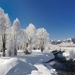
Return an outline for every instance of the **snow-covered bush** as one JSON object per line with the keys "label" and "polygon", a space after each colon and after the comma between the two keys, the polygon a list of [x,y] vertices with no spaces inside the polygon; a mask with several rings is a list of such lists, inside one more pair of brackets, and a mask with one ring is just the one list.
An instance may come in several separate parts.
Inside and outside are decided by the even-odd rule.
{"label": "snow-covered bush", "polygon": [[14,45],[13,41],[11,41],[8,47],[7,52],[8,52],[7,55],[10,56],[14,56]]}
{"label": "snow-covered bush", "polygon": [[31,48],[32,50],[31,45],[28,45],[28,47],[26,47],[24,53],[26,54],[30,54],[31,52]]}

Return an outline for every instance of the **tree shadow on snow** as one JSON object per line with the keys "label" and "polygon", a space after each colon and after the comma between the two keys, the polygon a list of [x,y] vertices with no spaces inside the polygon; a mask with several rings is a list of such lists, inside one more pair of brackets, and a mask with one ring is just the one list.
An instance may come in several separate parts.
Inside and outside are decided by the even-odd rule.
{"label": "tree shadow on snow", "polygon": [[36,70],[37,70],[37,68],[33,66],[33,65],[26,62],[24,62],[20,60],[19,61],[19,62],[16,66],[9,70],[9,72],[5,75],[24,75],[31,74],[31,71]]}

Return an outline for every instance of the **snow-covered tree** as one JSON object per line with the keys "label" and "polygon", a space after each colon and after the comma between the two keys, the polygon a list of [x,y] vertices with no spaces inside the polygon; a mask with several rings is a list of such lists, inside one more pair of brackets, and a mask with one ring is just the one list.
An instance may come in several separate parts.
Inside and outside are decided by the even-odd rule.
{"label": "snow-covered tree", "polygon": [[22,40],[21,45],[23,46],[21,46],[25,53],[25,51],[27,51],[26,47],[29,47],[27,46],[28,44],[28,40],[26,39],[28,39],[27,35],[25,31],[25,30],[24,28],[21,32],[22,36]]}
{"label": "snow-covered tree", "polygon": [[2,34],[5,30],[9,28],[11,23],[10,24],[10,20],[8,14],[5,14],[3,9],[1,7],[0,9],[0,33]]}
{"label": "snow-covered tree", "polygon": [[13,27],[12,27],[15,32],[18,33],[20,30],[20,23],[18,19],[19,18],[16,18],[13,23]]}
{"label": "snow-covered tree", "polygon": [[47,30],[43,28],[39,28],[37,31],[37,35],[36,33],[38,40],[38,46],[41,50],[42,52],[44,50],[45,46],[49,41],[49,35],[47,31],[45,31]]}
{"label": "snow-covered tree", "polygon": [[[10,48],[10,45],[8,45],[8,50],[10,50],[10,52],[11,52],[11,49],[14,51],[13,53],[14,53],[14,55],[17,55],[17,38],[20,32],[20,22],[19,22],[18,18],[16,18],[13,23],[13,26],[9,30],[10,31],[10,35],[9,36],[10,38],[9,44],[10,44],[10,42],[12,42],[14,46],[13,48],[14,49]],[[9,51],[8,52],[9,53]],[[10,48],[10,49],[9,48]],[[10,54],[11,54],[11,53]]]}
{"label": "snow-covered tree", "polygon": [[1,7],[0,9],[0,36],[2,36],[2,48],[3,56],[5,56],[5,51],[6,47],[5,49],[6,42],[5,44],[6,38],[6,32],[5,34],[6,29],[8,29],[9,28],[11,23],[10,24],[10,20],[8,14],[4,13],[4,11]]}
{"label": "snow-covered tree", "polygon": [[35,43],[36,39],[36,28],[35,27],[31,22],[28,27],[27,27],[25,31],[28,38],[27,39],[27,43],[26,44],[28,48],[29,49],[33,49],[28,47],[33,47],[31,46]]}

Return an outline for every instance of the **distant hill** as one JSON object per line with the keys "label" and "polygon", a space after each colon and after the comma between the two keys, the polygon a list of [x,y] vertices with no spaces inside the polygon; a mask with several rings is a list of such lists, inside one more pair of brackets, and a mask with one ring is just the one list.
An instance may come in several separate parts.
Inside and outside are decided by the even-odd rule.
{"label": "distant hill", "polygon": [[75,38],[69,38],[65,40],[50,40],[50,43],[54,45],[60,44],[63,43],[71,43],[75,44]]}

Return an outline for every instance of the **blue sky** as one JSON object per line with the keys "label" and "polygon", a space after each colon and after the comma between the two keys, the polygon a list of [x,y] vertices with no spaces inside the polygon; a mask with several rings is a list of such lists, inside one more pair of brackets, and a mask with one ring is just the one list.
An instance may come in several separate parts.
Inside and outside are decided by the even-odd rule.
{"label": "blue sky", "polygon": [[33,23],[36,27],[37,28],[39,28],[44,27],[50,34],[50,38],[53,39],[66,39],[72,37],[72,38],[75,37],[75,0],[0,0],[0,6],[3,10],[4,8],[5,13],[9,13],[8,14],[10,18],[10,19],[12,23],[14,19],[17,18],[20,20],[21,26],[22,28],[26,28],[27,27],[29,23]]}

